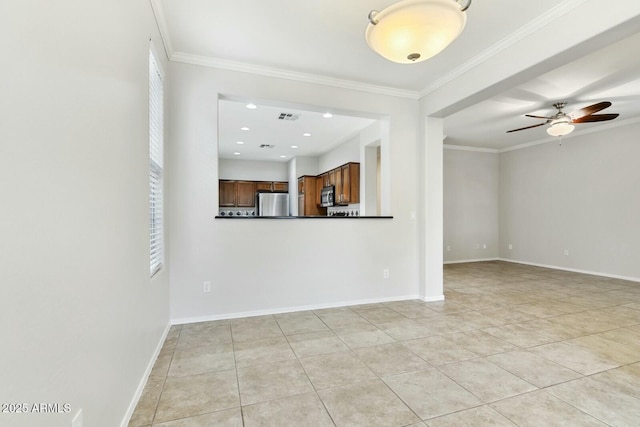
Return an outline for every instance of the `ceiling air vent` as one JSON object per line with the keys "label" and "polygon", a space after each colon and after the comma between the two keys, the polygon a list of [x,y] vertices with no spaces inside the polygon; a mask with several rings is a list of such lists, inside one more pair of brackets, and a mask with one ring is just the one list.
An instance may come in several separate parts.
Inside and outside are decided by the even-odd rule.
{"label": "ceiling air vent", "polygon": [[279,120],[283,120],[294,121],[298,119],[299,118],[299,114],[293,113],[280,113],[279,117],[278,118]]}
{"label": "ceiling air vent", "polygon": [[259,148],[264,149],[271,149],[275,148],[275,145],[267,144],[261,144],[259,147]]}

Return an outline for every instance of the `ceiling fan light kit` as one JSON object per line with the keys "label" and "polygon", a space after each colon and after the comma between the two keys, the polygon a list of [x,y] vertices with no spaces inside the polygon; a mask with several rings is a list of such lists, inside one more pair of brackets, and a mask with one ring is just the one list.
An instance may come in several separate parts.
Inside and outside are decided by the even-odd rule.
{"label": "ceiling fan light kit", "polygon": [[574,130],[575,126],[570,124],[570,119],[566,118],[562,118],[555,121],[551,123],[551,127],[547,128],[547,133],[552,136],[558,136],[556,137],[564,136],[570,134]]}
{"label": "ceiling fan light kit", "polygon": [[557,102],[552,105],[558,110],[556,114],[550,117],[527,114],[524,116],[533,118],[546,119],[545,122],[525,127],[506,131],[509,133],[551,124],[547,129],[547,133],[552,136],[561,137],[570,134],[575,128],[574,124],[605,121],[612,120],[618,117],[618,114],[593,114],[612,106],[611,102],[607,101],[603,101],[583,108],[568,114],[565,113],[561,110],[566,106],[566,102]]}
{"label": "ceiling fan light kit", "polygon": [[365,34],[366,40],[371,49],[383,57],[393,62],[406,64],[421,62],[438,54],[457,38],[464,28],[466,23],[466,11],[469,7],[472,0],[402,0],[380,11],[373,10],[369,14],[369,22]]}

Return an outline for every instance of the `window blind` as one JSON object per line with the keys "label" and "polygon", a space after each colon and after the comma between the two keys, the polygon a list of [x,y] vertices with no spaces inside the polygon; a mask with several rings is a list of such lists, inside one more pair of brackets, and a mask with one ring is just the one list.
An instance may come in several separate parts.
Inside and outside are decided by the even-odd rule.
{"label": "window blind", "polygon": [[150,271],[151,277],[162,268],[164,254],[163,223],[163,86],[162,75],[152,52],[150,50],[149,63],[149,179],[150,185],[149,192],[150,236]]}

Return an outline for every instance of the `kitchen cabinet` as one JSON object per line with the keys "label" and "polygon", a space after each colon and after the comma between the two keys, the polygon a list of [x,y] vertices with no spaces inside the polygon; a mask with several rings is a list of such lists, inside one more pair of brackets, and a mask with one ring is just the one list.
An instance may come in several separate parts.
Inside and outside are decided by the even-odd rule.
{"label": "kitchen cabinet", "polygon": [[325,187],[324,182],[324,176],[317,176],[315,182],[316,180],[316,187],[315,200],[317,205],[321,205],[321,192],[323,187]]}
{"label": "kitchen cabinet", "polygon": [[252,181],[237,181],[237,196],[236,201],[238,207],[254,207],[255,203],[256,183]]}
{"label": "kitchen cabinet", "polygon": [[336,204],[340,204],[342,191],[343,190],[342,175],[342,171],[340,167],[339,167],[333,170],[333,172],[335,179],[334,184],[335,182],[334,203]]}
{"label": "kitchen cabinet", "polygon": [[261,181],[256,181],[256,191],[288,191],[288,182],[281,182]]}
{"label": "kitchen cabinet", "polygon": [[335,172],[337,171],[333,170],[327,173],[328,179],[327,183],[329,184],[326,186],[334,186],[336,182]]}
{"label": "kitchen cabinet", "polygon": [[260,181],[258,182],[256,182],[256,191],[272,191],[272,182]]}
{"label": "kitchen cabinet", "polygon": [[236,181],[219,180],[219,207],[236,207],[237,193],[237,188]]}
{"label": "kitchen cabinet", "polygon": [[273,182],[273,191],[288,191],[288,182]]}
{"label": "kitchen cabinet", "polygon": [[219,207],[254,207],[255,203],[256,183],[251,181],[219,180]]}
{"label": "kitchen cabinet", "polygon": [[298,216],[326,215],[326,208],[320,208],[316,200],[316,192],[317,180],[315,176],[303,176],[298,178]]}
{"label": "kitchen cabinet", "polygon": [[322,183],[322,187],[327,187],[331,185],[329,182],[329,173],[327,172],[325,173],[324,173],[318,177]]}
{"label": "kitchen cabinet", "polygon": [[341,205],[355,204],[360,202],[359,198],[360,180],[360,163],[348,163],[335,170],[335,176],[336,174],[335,203]]}
{"label": "kitchen cabinet", "polygon": [[288,182],[254,181],[219,180],[219,207],[255,207],[256,191],[288,191]]}

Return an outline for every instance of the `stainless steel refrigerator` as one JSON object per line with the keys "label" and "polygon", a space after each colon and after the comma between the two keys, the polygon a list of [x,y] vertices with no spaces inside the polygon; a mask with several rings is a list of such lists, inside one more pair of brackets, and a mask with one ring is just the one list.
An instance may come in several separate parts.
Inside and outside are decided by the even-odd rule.
{"label": "stainless steel refrigerator", "polygon": [[257,216],[289,216],[289,194],[286,192],[258,192],[256,195],[256,200]]}

